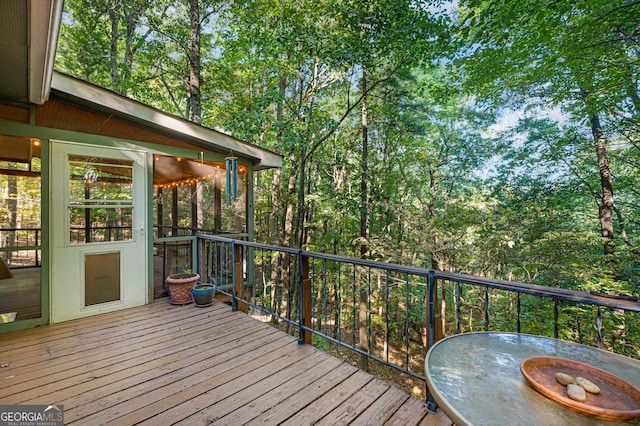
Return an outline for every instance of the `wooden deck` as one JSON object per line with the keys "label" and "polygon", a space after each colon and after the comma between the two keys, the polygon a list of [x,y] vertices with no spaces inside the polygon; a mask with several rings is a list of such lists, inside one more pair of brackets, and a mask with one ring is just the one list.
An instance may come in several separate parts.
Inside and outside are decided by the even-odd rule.
{"label": "wooden deck", "polygon": [[22,320],[36,318],[40,318],[41,314],[41,285],[40,278],[41,268],[37,267],[31,268],[19,268],[9,269],[14,276],[11,278],[0,279],[0,313],[17,312],[16,320]]}
{"label": "wooden deck", "polygon": [[428,414],[423,402],[309,345],[298,346],[295,338],[218,302],[208,309],[193,306],[175,307],[165,302],[0,336],[0,404],[64,404],[65,424],[90,425],[106,424],[123,425],[215,424],[228,425],[252,424],[333,425],[345,424],[451,425],[446,416]]}

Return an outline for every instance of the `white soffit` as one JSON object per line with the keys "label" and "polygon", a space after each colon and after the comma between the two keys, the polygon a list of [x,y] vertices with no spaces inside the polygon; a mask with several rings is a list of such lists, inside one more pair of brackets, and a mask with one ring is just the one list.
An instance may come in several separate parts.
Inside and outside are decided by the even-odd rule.
{"label": "white soffit", "polygon": [[56,53],[64,2],[63,0],[29,0],[29,102],[42,105],[48,99],[51,85],[51,81]]}

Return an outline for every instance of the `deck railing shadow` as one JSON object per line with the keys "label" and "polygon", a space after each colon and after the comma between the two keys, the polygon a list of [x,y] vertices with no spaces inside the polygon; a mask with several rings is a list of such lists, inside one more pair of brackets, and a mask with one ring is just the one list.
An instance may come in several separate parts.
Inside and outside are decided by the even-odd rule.
{"label": "deck railing shadow", "polygon": [[636,358],[640,357],[640,304],[635,297],[614,296],[444,272],[436,270],[352,258],[198,234],[198,269],[203,282],[215,283],[218,291],[230,297],[234,309],[263,315],[271,322],[298,336],[300,343],[327,340],[401,371],[424,383],[424,359],[428,348],[444,336],[473,331],[510,331],[558,338],[598,347]]}

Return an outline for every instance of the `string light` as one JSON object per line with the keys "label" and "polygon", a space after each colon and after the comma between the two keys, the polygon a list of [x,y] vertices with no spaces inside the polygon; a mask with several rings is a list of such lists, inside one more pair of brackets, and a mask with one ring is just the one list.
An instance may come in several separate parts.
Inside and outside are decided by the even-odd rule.
{"label": "string light", "polygon": [[208,174],[208,175],[195,178],[190,178],[164,184],[154,184],[153,186],[157,188],[168,188],[185,185],[205,181],[212,181],[213,174]]}
{"label": "string light", "polygon": [[[231,151],[229,157],[225,158],[225,171],[227,175],[227,188],[226,192],[228,197],[237,198],[238,188],[237,173],[246,174],[247,169],[246,166],[241,166],[237,164],[237,159]],[[212,173],[194,178],[189,178],[161,184],[153,184],[153,188],[171,188],[195,183],[203,181],[212,181],[217,175],[219,170],[223,168],[221,164],[212,162],[205,165],[216,170],[216,173]],[[204,152],[198,152],[198,159],[187,159],[187,162],[192,162],[202,166],[204,165]],[[183,157],[171,157],[178,162],[182,162]],[[161,155],[153,155],[156,161],[160,160]]]}

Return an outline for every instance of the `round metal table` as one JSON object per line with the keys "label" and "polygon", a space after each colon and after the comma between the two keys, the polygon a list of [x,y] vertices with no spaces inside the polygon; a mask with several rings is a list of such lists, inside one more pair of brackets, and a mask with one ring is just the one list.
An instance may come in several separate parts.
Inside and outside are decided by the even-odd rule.
{"label": "round metal table", "polygon": [[437,342],[429,351],[425,360],[425,367],[427,386],[437,404],[457,426],[472,425],[485,425],[489,426],[510,425],[640,425],[640,419],[619,422],[603,420],[590,415],[582,414],[548,398],[537,391],[526,381],[520,370],[522,360],[535,356],[553,356],[583,362],[611,373],[640,388],[640,361],[595,348],[560,340],[523,334],[509,333],[481,332],[455,335]]}

